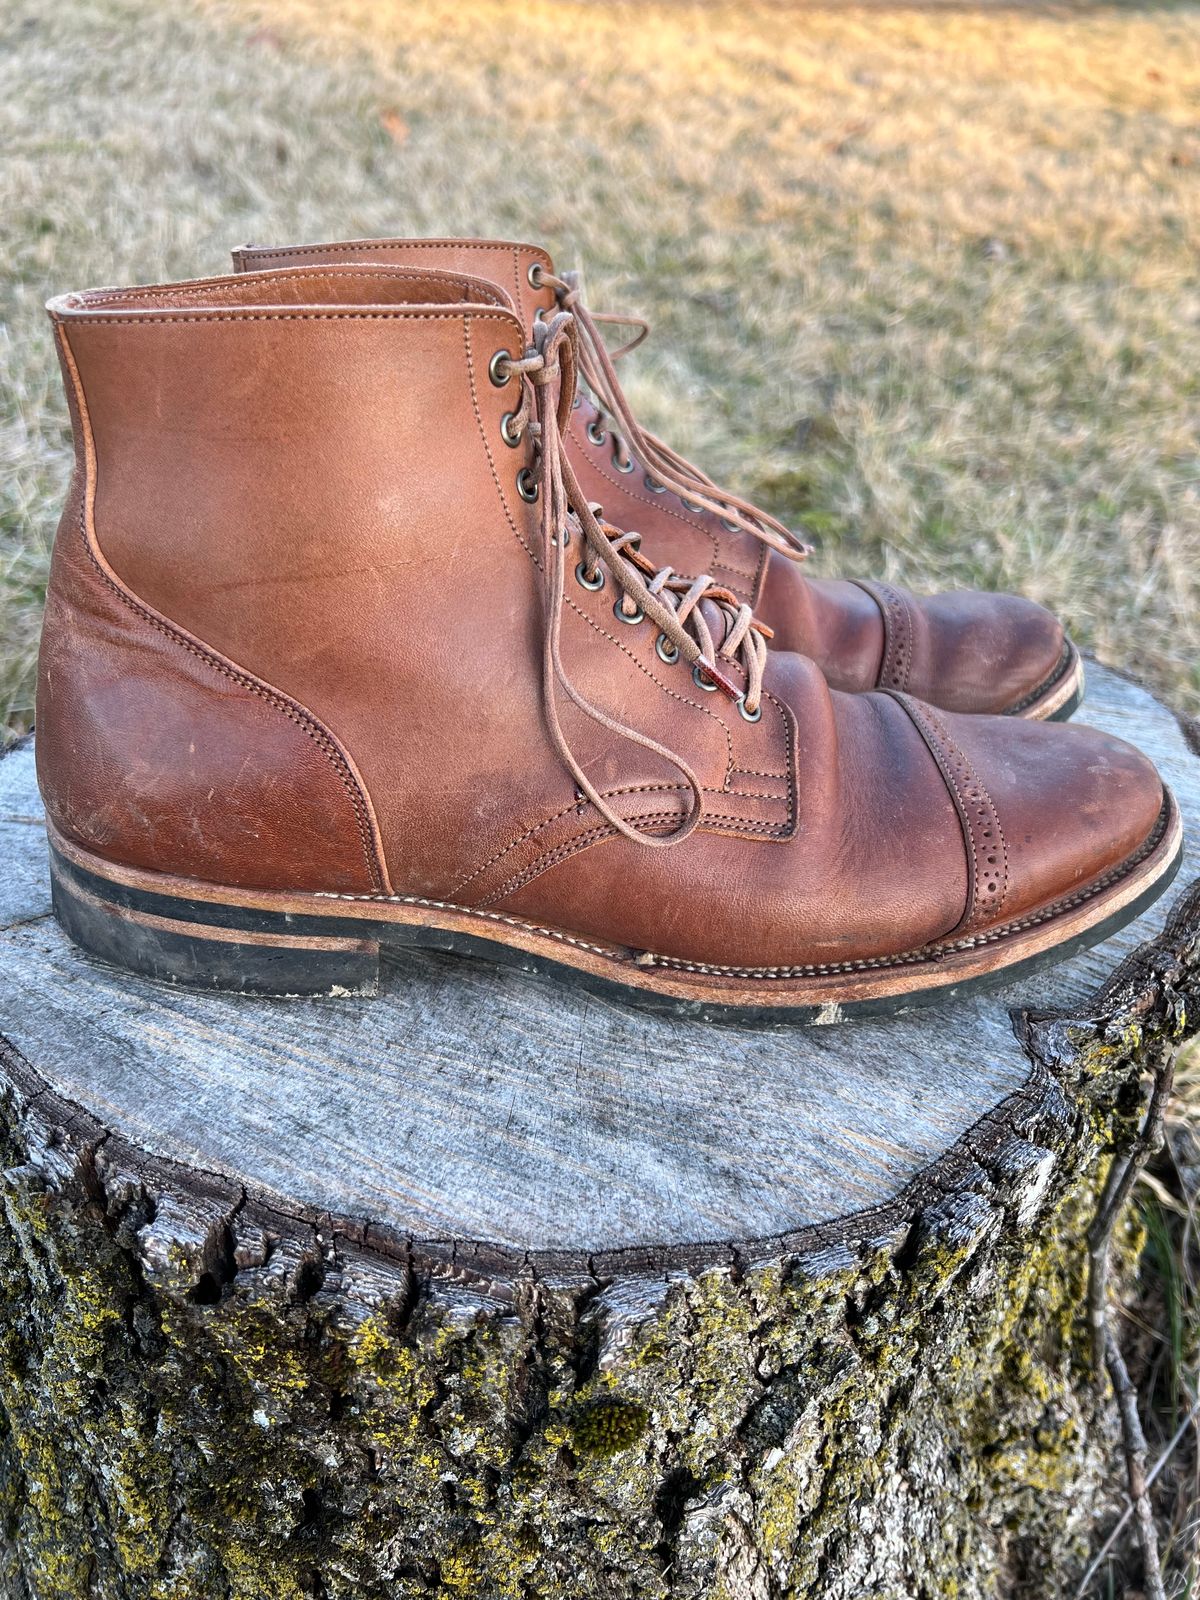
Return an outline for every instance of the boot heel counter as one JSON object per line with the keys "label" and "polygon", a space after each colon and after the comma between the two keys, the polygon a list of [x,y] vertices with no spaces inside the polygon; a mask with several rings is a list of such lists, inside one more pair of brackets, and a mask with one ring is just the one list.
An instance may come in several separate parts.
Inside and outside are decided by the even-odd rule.
{"label": "boot heel counter", "polygon": [[[237,887],[284,888],[369,893],[386,889],[373,815],[357,774],[332,735],[303,708],[186,635],[129,594],[103,567],[90,547],[86,508],[86,461],[79,461],[55,541],[39,655],[35,721],[38,780],[48,817],[59,834],[114,862]],[[81,426],[71,397],[77,439]]]}

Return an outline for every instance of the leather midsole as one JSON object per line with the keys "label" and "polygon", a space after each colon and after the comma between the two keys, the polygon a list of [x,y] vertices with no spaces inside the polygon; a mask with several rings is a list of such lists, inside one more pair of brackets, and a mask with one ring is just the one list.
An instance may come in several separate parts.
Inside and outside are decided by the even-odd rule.
{"label": "leather midsole", "polygon": [[1181,859],[1182,831],[1177,805],[1168,793],[1157,826],[1137,853],[1100,882],[1017,922],[962,940],[877,960],[810,967],[722,968],[592,940],[493,911],[483,911],[419,898],[233,889],[111,864],[50,831],[52,847],[65,873],[67,892],[87,895],[128,920],[176,933],[184,929],[197,939],[234,938],[251,945],[268,940],[281,947],[345,948],[348,944],[451,947],[498,945],[662,997],[753,1007],[823,1006],[943,988],[1037,957],[1144,903],[1163,887]]}

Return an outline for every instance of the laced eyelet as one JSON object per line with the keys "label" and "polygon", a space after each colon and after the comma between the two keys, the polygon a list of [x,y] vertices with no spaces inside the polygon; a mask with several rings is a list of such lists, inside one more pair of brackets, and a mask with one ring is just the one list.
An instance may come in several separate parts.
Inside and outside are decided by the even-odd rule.
{"label": "laced eyelet", "polygon": [[706,692],[716,692],[718,685],[704,676],[701,668],[698,664],[693,666],[692,673],[693,680],[697,687]]}
{"label": "laced eyelet", "polygon": [[664,633],[660,633],[657,637],[655,643],[655,650],[660,659],[670,666],[676,664],[680,658],[680,647],[668,639]]}
{"label": "laced eyelet", "polygon": [[682,507],[693,514],[700,513],[705,509],[703,507],[680,496]]}
{"label": "laced eyelet", "polygon": [[524,467],[518,472],[516,480],[517,491],[521,498],[528,503],[533,503],[538,500],[539,488],[534,472],[528,467]]}
{"label": "laced eyelet", "polygon": [[628,455],[623,461],[614,451],[613,456],[613,464],[617,471],[624,475],[631,474],[635,469],[635,463],[632,457]]}
{"label": "laced eyelet", "polygon": [[503,441],[511,448],[515,448],[519,446],[523,437],[523,429],[518,430],[513,427],[515,412],[505,412],[501,419],[500,430]]}
{"label": "laced eyelet", "polygon": [[540,263],[536,262],[531,263],[527,271],[527,281],[533,289],[541,289],[544,285],[543,269]]}
{"label": "laced eyelet", "polygon": [[585,563],[581,561],[575,566],[575,578],[583,589],[595,592],[604,588],[606,579],[603,567],[597,565],[594,578],[588,578]]}
{"label": "laced eyelet", "polygon": [[644,485],[647,490],[656,494],[662,494],[667,492],[664,486],[653,479],[649,473],[644,474]]}
{"label": "laced eyelet", "polygon": [[588,424],[586,431],[588,439],[595,445],[600,446],[605,443],[607,436],[606,432],[594,420]]}
{"label": "laced eyelet", "polygon": [[741,531],[738,524],[722,517],[720,521],[722,527],[731,533],[735,533]]}
{"label": "laced eyelet", "polygon": [[737,701],[738,710],[743,719],[750,723],[756,723],[762,718],[762,707],[761,700],[755,711],[751,713],[746,706],[745,695],[740,695]]}
{"label": "laced eyelet", "polygon": [[488,365],[488,373],[491,383],[497,387],[505,387],[511,380],[513,375],[511,369],[512,356],[508,350],[500,349],[495,352]]}
{"label": "laced eyelet", "polygon": [[620,620],[630,625],[638,625],[644,618],[644,612],[640,606],[631,614],[626,614],[623,608],[624,596],[616,601],[613,608],[615,616]]}

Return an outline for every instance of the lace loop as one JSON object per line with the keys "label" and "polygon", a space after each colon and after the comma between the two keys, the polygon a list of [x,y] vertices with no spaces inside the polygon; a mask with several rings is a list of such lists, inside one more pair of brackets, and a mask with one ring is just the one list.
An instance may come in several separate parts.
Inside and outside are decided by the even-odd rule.
{"label": "lace loop", "polygon": [[[608,525],[582,492],[564,445],[580,369],[578,322],[572,313],[561,309],[533,326],[534,347],[508,369],[522,381],[522,403],[513,416],[512,428],[528,428],[536,453],[534,472],[539,489],[541,558],[546,597],[543,644],[543,696],[551,739],[581,792],[613,828],[634,842],[658,849],[686,840],[703,819],[703,798],[700,782],[684,758],[593,705],[572,684],[561,659],[561,630],[568,547],[577,530],[585,550],[578,566],[592,576],[602,565],[613,577],[626,619],[633,620],[630,605],[644,616],[682,657],[740,706],[754,712],[760,707],[769,632],[735,596],[706,576],[685,580],[667,567],[656,569],[640,552],[640,534]],[[681,823],[668,834],[652,834],[624,820],[596,789],[571,750],[559,716],[558,696],[561,691],[586,718],[664,759],[683,776],[692,800]],[[718,665],[718,658],[740,662],[747,678],[744,691]],[[719,620],[721,636],[718,641],[712,628]]]}
{"label": "lace loop", "polygon": [[[573,270],[558,276],[543,269],[540,282],[554,290],[560,308],[573,314],[578,327],[578,369],[613,433],[655,479],[659,490],[670,489],[695,510],[705,510],[719,517],[730,531],[744,531],[790,560],[803,561],[813,548],[782,522],[718,484],[639,423],[622,389],[613,362],[636,347],[647,337],[650,324],[640,317],[590,311],[583,301],[581,275]],[[611,353],[599,330],[600,325],[628,325],[640,329],[633,339]]]}

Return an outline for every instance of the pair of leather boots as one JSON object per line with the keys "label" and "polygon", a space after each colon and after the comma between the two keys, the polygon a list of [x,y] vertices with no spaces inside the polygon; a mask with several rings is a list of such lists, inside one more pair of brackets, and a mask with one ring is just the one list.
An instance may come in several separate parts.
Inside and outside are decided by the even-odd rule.
{"label": "pair of leather boots", "polygon": [[1126,922],[1164,889],[1180,857],[1179,811],[1149,761],[1120,740],[1063,722],[1082,694],[1080,657],[1050,614],[1016,597],[964,592],[923,599],[885,583],[810,579],[799,539],[769,515],[717,485],[638,423],[578,282],[535,246],[423,239],[236,252],[234,274],[197,282],[68,294],[49,302],[76,436],[76,469],[54,552],[40,660],[36,756],[49,825],[56,913],[70,935],[101,957],[164,980],[272,994],[373,992],[382,950],[416,944],[554,967],[692,1013],[821,1018],[924,1001],[1060,957]]}

